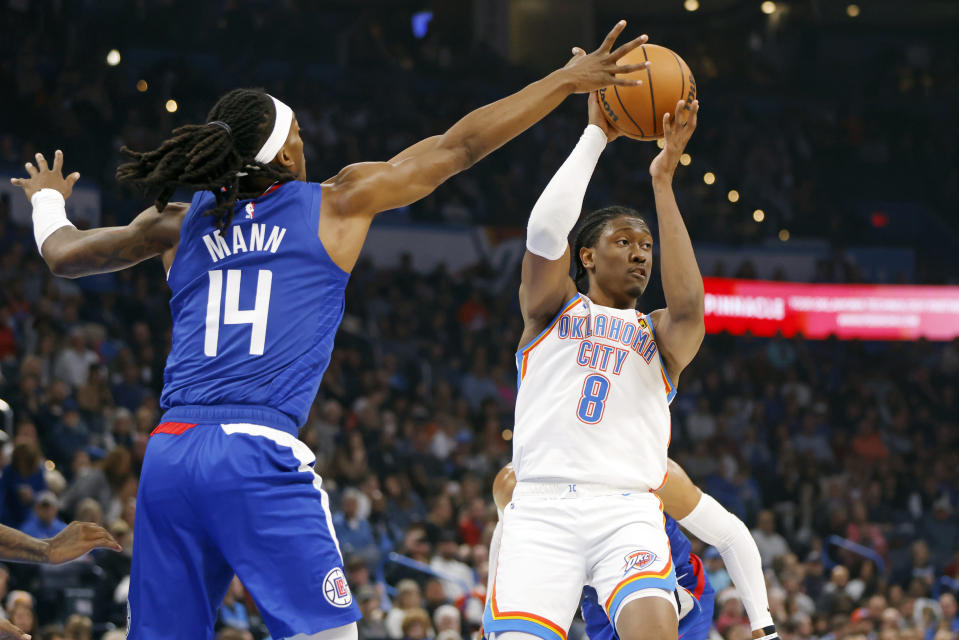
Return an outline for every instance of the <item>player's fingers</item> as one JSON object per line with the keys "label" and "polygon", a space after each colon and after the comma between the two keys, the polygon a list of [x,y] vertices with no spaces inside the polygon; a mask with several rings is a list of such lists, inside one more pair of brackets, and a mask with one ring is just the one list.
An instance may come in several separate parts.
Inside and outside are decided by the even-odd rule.
{"label": "player's fingers", "polygon": [[49,171],[49,167],[45,158],[42,153],[38,152],[35,156],[37,163],[37,165],[41,171]]}
{"label": "player's fingers", "polygon": [[643,84],[642,80],[638,79],[629,79],[618,75],[613,76],[611,83],[615,85],[622,86],[638,86]]}
{"label": "player's fingers", "polygon": [[71,174],[66,178],[68,183],[71,187],[79,180],[80,176],[79,172],[75,172]]}
{"label": "player's fingers", "polygon": [[607,52],[611,50],[613,44],[617,38],[624,29],[626,25],[626,20],[619,20],[608,34],[600,46],[598,50],[603,52]]}
{"label": "player's fingers", "polygon": [[644,34],[627,43],[623,44],[609,55],[614,59],[618,59],[638,47],[644,44],[648,41],[648,35]]}
{"label": "player's fingers", "polygon": [[640,63],[625,65],[612,65],[608,68],[612,73],[623,74],[646,70],[650,65],[649,61]]}
{"label": "player's fingers", "polygon": [[577,57],[581,57],[586,55],[586,53],[582,48],[578,47],[573,47],[571,51],[573,56]]}
{"label": "player's fingers", "polygon": [[52,170],[55,172],[59,172],[62,170],[63,160],[63,155],[62,151],[58,149],[55,152],[53,165]]}
{"label": "player's fingers", "polygon": [[30,177],[34,177],[39,173],[32,163],[28,162],[25,164],[25,168],[28,173]]}
{"label": "player's fingers", "polygon": [[668,136],[672,131],[672,118],[670,113],[666,112],[663,116],[663,126],[664,136]]}

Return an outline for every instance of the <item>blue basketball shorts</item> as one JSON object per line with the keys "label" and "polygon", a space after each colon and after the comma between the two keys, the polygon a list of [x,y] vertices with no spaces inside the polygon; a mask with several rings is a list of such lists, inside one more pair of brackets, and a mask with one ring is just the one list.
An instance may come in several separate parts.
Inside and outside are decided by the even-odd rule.
{"label": "blue basketball shorts", "polygon": [[152,433],[148,444],[138,490],[129,601],[128,640],[182,640],[213,639],[217,612],[234,572],[251,594],[274,640],[310,634],[355,622],[360,616],[345,579],[342,559],[333,528],[328,499],[319,476],[313,471],[314,456],[307,446],[285,431],[264,425],[164,422]]}

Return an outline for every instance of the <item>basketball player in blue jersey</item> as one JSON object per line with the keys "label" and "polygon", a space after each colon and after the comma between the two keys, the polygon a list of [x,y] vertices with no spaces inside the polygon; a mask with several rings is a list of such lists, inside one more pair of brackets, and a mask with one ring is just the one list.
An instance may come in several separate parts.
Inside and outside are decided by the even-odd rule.
{"label": "basketball player in blue jersey", "polygon": [[[680,529],[680,524],[692,532],[702,541],[718,549],[730,574],[749,617],[753,638],[772,640],[778,637],[770,613],[759,551],[745,524],[695,485],[678,463],[669,458],[666,483],[656,492],[663,502],[666,528],[677,579],[676,599],[679,611],[678,637],[684,640],[706,640],[713,620],[714,593],[699,557],[692,553],[690,541]],[[589,640],[620,640],[593,586],[583,588],[581,610]],[[493,486],[494,501],[500,514],[509,507],[516,481],[511,462],[497,473]],[[495,574],[503,525],[498,522],[490,546],[489,580],[491,584]]]}
{"label": "basketball player in blue jersey", "polygon": [[[308,183],[299,125],[291,108],[261,90],[237,89],[220,98],[204,123],[180,127],[153,152],[128,152],[133,161],[118,168],[118,180],[155,192],[155,204],[126,226],[79,231],[66,219],[64,203],[79,175],[62,176],[63,153],[57,151],[51,169],[40,153],[27,178],[14,180],[32,202],[35,236],[40,253],[55,274],[70,277],[119,270],[160,255],[172,293],[172,348],[167,361],[161,405],[165,412],[148,445],[139,487],[130,593],[130,640],[193,640],[212,637],[216,610],[235,571],[252,594],[274,639],[348,640],[356,637],[359,614],[346,581],[326,495],[313,469],[314,455],[296,437],[318,389],[344,309],[344,289],[375,214],[415,202],[540,120],[572,93],[586,93],[611,84],[637,84],[613,74],[643,69],[646,64],[617,66],[621,57],[647,40],[644,36],[611,50],[626,22],[620,21],[593,54],[578,53],[564,67],[508,97],[470,113],[443,134],[420,141],[388,161],[352,164],[324,183]],[[168,203],[177,188],[196,192],[191,203]]]}

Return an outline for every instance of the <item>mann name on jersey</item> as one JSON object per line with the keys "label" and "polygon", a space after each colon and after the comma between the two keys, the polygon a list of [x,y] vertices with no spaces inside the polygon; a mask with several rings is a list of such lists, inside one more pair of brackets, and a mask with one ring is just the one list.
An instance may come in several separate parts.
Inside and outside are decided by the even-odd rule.
{"label": "mann name on jersey", "polygon": [[[202,239],[214,263],[233,254],[251,251],[258,251],[274,253],[278,250],[287,230],[286,228],[258,223],[253,223],[248,225],[232,225],[230,229],[232,233],[232,245],[227,239],[231,234],[227,233],[225,238],[217,231],[203,235]],[[266,234],[268,225],[270,228],[269,235]]]}

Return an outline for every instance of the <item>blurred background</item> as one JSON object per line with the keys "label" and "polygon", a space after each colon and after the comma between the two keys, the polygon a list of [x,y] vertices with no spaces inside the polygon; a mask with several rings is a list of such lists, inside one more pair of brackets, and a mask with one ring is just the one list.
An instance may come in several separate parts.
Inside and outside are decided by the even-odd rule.
{"label": "blurred background", "polygon": [[[719,317],[737,316],[736,326],[714,323],[674,402],[671,454],[704,489],[748,523],[763,555],[772,612],[784,640],[955,640],[959,631],[959,399],[959,128],[955,116],[959,87],[959,3],[951,0],[792,0],[652,0],[628,5],[610,0],[335,1],[1,0],[0,15],[0,411],[3,417],[0,522],[46,538],[72,519],[101,522],[130,546],[138,474],[148,434],[154,429],[170,330],[167,286],[157,260],[120,273],[71,281],[52,277],[35,250],[26,199],[8,183],[36,153],[64,149],[66,168],[83,174],[67,210],[78,227],[125,224],[150,201],[117,187],[113,177],[122,144],[142,151],[157,146],[174,126],[202,121],[219,95],[236,86],[264,87],[295,108],[305,142],[310,180],[323,180],[350,162],[382,159],[565,63],[574,44],[591,50],[616,20],[683,55],[696,77],[702,106],[700,125],[676,178],[677,195]],[[497,516],[490,495],[492,476],[510,457],[515,389],[514,356],[521,329],[516,293],[525,222],[533,202],[585,127],[585,96],[573,96],[540,124],[421,202],[380,216],[347,293],[347,310],[333,357],[302,438],[314,451],[337,513],[335,521],[353,591],[364,612],[361,638],[466,639],[478,629],[485,593],[488,539]],[[0,613],[43,639],[122,639],[130,554],[95,553],[62,567],[0,566]],[[653,214],[647,167],[658,147],[623,139],[604,152],[584,205],[626,204]],[[831,310],[869,294],[891,301],[870,317],[833,315],[829,327],[761,325],[734,297],[752,286],[793,314],[791,286],[831,301]],[[717,591],[715,640],[745,640],[750,635],[743,611],[716,552],[694,541]],[[261,640],[267,634],[243,585],[235,580],[220,611],[219,638]],[[664,304],[653,284],[641,304],[646,312]],[[913,302],[932,297],[934,318]]]}

